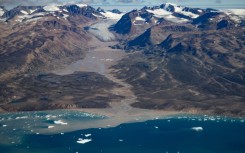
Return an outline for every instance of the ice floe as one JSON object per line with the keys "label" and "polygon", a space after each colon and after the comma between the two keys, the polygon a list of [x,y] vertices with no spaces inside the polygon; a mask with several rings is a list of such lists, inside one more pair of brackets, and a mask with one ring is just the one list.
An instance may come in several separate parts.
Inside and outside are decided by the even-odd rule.
{"label": "ice floe", "polygon": [[48,126],[49,129],[52,128],[56,127],[54,126]]}
{"label": "ice floe", "polygon": [[190,129],[197,131],[203,131],[203,128],[201,127],[193,127]]}
{"label": "ice floe", "polygon": [[27,116],[24,116],[20,117],[16,117],[16,119],[27,119],[29,117]]}
{"label": "ice floe", "polygon": [[85,137],[89,137],[93,134],[85,134]]}
{"label": "ice floe", "polygon": [[63,120],[57,120],[59,121],[54,121],[55,124],[62,125],[67,125],[68,123],[61,121]]}
{"label": "ice floe", "polygon": [[85,139],[79,138],[77,141],[77,143],[82,144],[84,144],[92,141],[92,139]]}

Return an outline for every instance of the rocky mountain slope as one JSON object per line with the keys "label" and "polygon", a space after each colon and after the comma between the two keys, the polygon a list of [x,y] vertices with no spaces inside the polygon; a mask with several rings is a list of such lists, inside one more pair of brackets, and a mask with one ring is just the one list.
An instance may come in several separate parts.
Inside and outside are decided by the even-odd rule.
{"label": "rocky mountain slope", "polygon": [[[244,78],[245,74],[244,21],[244,14],[239,13],[244,10],[236,12],[233,10],[222,12],[208,9],[204,10],[191,9],[191,13],[200,13],[192,16],[192,19],[188,18],[186,22],[178,22],[169,20],[168,17],[163,17],[157,24],[152,26],[138,36],[130,40],[121,43],[113,47],[126,49],[128,52],[132,52],[128,58],[121,61],[114,69],[121,69],[115,72],[115,74],[133,86],[139,101],[132,106],[143,108],[164,109],[199,112],[205,111],[217,114],[225,114],[244,115],[245,82]],[[166,9],[166,5],[160,10],[173,12],[174,17],[177,9],[179,14],[181,7],[175,6]],[[184,17],[177,15],[181,18]]]}
{"label": "rocky mountain slope", "polygon": [[[1,108],[8,111],[48,109],[76,107],[76,108],[93,107],[110,107],[108,102],[123,99],[123,97],[110,93],[111,90],[117,88],[118,84],[95,73],[80,72],[65,76],[58,76],[50,73],[51,70],[59,68],[66,64],[85,57],[88,50],[91,46],[93,40],[97,38],[102,41],[119,41],[117,45],[110,47],[123,49],[129,54],[112,68],[113,75],[122,80],[133,90],[136,99],[132,106],[141,108],[169,110],[176,110],[186,112],[195,112],[241,116],[245,116],[245,51],[244,44],[245,28],[245,9],[216,10],[184,7],[168,3],[159,6],[151,7],[145,7],[140,10],[134,10],[124,14],[118,10],[106,11],[100,8],[96,9],[84,4],[57,6],[19,6],[8,11],[0,6],[0,60],[1,64],[0,71],[0,94]],[[65,100],[69,101],[65,103],[58,103]],[[75,85],[77,79],[79,85]],[[45,92],[45,86],[49,87]],[[28,108],[29,104],[33,107]],[[74,85],[72,88],[69,84]]]}
{"label": "rocky mountain slope", "polygon": [[41,71],[49,70],[62,65],[62,63],[68,63],[83,57],[88,47],[87,43],[92,37],[82,28],[86,25],[97,21],[97,15],[102,15],[92,7],[84,5],[67,5],[65,6],[19,6],[3,13],[0,25],[1,34],[0,37],[0,54],[1,68],[0,81],[14,76],[23,74],[27,72],[34,73]]}

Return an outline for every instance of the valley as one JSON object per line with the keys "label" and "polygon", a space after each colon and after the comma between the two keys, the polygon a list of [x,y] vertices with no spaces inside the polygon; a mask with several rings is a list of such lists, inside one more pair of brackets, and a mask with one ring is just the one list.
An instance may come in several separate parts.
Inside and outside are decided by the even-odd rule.
{"label": "valley", "polygon": [[19,6],[8,11],[3,9],[0,25],[1,34],[0,39],[0,59],[1,63],[0,74],[0,112],[30,111],[64,109],[72,109],[112,116],[123,118],[139,117],[143,115],[151,117],[157,114],[180,113],[203,114],[235,116],[244,116],[245,111],[245,90],[244,81],[245,73],[244,26],[244,19],[243,10],[237,10],[221,11],[213,9],[204,9],[184,7],[171,4],[164,4],[154,7],[145,7],[140,10],[135,10],[125,13],[118,10],[106,11],[98,8],[97,10],[88,5],[40,6]]}

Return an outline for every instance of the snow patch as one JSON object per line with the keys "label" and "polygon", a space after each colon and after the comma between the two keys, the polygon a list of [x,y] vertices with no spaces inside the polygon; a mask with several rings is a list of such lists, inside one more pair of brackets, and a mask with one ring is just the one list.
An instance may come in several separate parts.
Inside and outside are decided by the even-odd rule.
{"label": "snow patch", "polygon": [[30,14],[29,13],[23,10],[20,11],[20,12],[26,15]]}
{"label": "snow patch", "polygon": [[145,10],[149,12],[149,13],[153,13],[155,17],[160,17],[160,18],[164,17],[168,15],[171,15],[172,13],[167,11],[163,9],[157,9],[153,10]]}
{"label": "snow patch", "polygon": [[33,10],[30,10],[30,14],[31,14],[37,10],[37,9]]}
{"label": "snow patch", "polygon": [[50,5],[46,6],[43,8],[45,11],[52,12],[60,10],[57,6],[53,5]]}
{"label": "snow patch", "polygon": [[177,5],[173,3],[166,3],[164,7],[164,9],[166,9],[171,5],[175,7],[177,7]]}
{"label": "snow patch", "polygon": [[77,141],[77,143],[84,144],[92,141],[92,139],[85,139],[79,138]]}
{"label": "snow patch", "polygon": [[99,18],[103,18],[103,16],[97,15],[93,13],[92,14],[92,15]]}
{"label": "snow patch", "polygon": [[22,22],[25,18],[27,21],[27,22],[36,21],[40,19],[48,13],[40,12],[40,13],[36,13],[31,15],[27,14],[29,15],[25,15],[17,16],[19,17],[15,20],[18,22]]}
{"label": "snow patch", "polygon": [[63,18],[67,19],[69,16],[70,15],[64,14],[63,13]]}
{"label": "snow patch", "polygon": [[182,11],[181,9],[181,11],[177,11],[175,12],[180,13],[186,16],[188,16],[192,18],[196,18],[200,16],[191,12]]}
{"label": "snow patch", "polygon": [[68,13],[68,10],[67,9],[63,9],[63,11]]}
{"label": "snow patch", "polygon": [[190,129],[197,131],[197,132],[202,131],[203,131],[203,128],[201,127],[193,127]]}
{"label": "snow patch", "polygon": [[145,19],[141,18],[143,17],[137,16],[135,19],[135,20],[140,21],[145,21]]}
{"label": "snow patch", "polygon": [[231,14],[236,15],[241,17],[245,17],[245,9],[228,9],[230,10],[225,10],[225,13],[230,15]]}
{"label": "snow patch", "polygon": [[224,13],[228,15],[233,21],[240,23],[242,19],[245,19],[245,9],[228,9],[230,10],[225,10]]}
{"label": "snow patch", "polygon": [[177,23],[184,23],[189,21],[189,20],[181,18],[176,17],[172,15],[172,12],[169,12],[163,9],[157,9],[153,10],[146,10],[150,13],[153,13],[155,17],[159,18],[163,18],[169,21]]}
{"label": "snow patch", "polygon": [[4,13],[3,9],[1,7],[0,9],[0,15],[1,17]]}
{"label": "snow patch", "polygon": [[80,4],[75,4],[81,8],[89,6],[86,4],[78,3]]}
{"label": "snow patch", "polygon": [[120,20],[121,18],[124,14],[118,14],[107,11],[108,12],[103,13],[105,12],[100,12],[102,15],[109,19],[116,20]]}

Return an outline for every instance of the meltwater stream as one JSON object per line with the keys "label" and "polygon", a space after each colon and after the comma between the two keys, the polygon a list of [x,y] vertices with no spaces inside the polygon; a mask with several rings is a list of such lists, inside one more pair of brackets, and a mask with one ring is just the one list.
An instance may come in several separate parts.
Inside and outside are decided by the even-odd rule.
{"label": "meltwater stream", "polygon": [[104,116],[90,114],[77,111],[71,111],[59,110],[55,111],[33,112],[0,114],[0,153],[60,153],[110,153],[245,153],[245,123],[243,118],[236,119],[217,116],[177,115],[172,116],[155,118],[151,120],[143,122],[121,124],[115,127],[109,126],[100,127],[99,123],[108,118]]}

